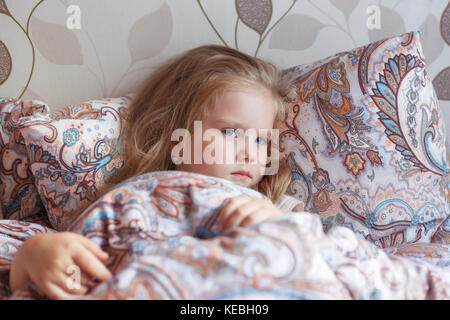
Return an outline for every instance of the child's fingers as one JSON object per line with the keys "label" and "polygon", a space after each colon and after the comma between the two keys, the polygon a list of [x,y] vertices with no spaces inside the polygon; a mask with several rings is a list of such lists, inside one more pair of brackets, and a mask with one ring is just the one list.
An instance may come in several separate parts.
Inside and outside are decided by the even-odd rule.
{"label": "child's fingers", "polygon": [[260,207],[256,207],[252,210],[250,210],[243,215],[238,218],[233,222],[233,226],[239,226],[244,227],[255,224],[261,223],[277,215],[277,212],[275,212],[270,208],[269,208],[262,206],[258,206]]}
{"label": "child's fingers", "polygon": [[255,224],[261,223],[268,220],[273,217],[276,216],[270,209],[261,209],[257,212],[255,212],[246,216],[245,218],[240,221],[239,226],[244,227]]}
{"label": "child's fingers", "polygon": [[92,281],[91,280],[90,278],[86,273],[82,272],[81,277],[81,284],[84,286],[88,287],[90,286]]}
{"label": "child's fingers", "polygon": [[[68,295],[73,297],[67,297],[63,296],[57,297],[61,299],[68,298],[73,298],[76,296],[87,294],[88,288],[86,285],[86,276],[79,270],[66,268],[66,270],[62,269],[53,271],[50,276],[46,277],[41,282],[40,287],[49,289],[55,286],[64,291]],[[72,266],[76,263],[73,261],[66,261],[66,265]]]}
{"label": "child's fingers", "polygon": [[250,202],[251,198],[247,196],[238,196],[240,197],[236,197],[228,199],[221,209],[220,212],[218,220],[218,224],[223,226],[224,223],[235,210],[244,204]]}
{"label": "child's fingers", "polygon": [[73,258],[74,262],[79,266],[81,270],[89,276],[93,277],[101,281],[105,281],[109,279],[112,275],[110,271],[106,267],[94,254],[89,251],[80,249],[74,253]]}
{"label": "child's fingers", "polygon": [[82,273],[81,284],[84,286],[89,290],[93,288],[100,283],[99,282],[99,281],[89,276],[84,273]]}
{"label": "child's fingers", "polygon": [[250,216],[257,215],[258,215],[260,210],[263,209],[259,203],[251,202],[245,204],[238,208],[229,215],[226,221],[222,225],[224,229],[227,229],[236,226],[240,225],[243,220]]}
{"label": "child's fingers", "polygon": [[54,299],[66,299],[64,300],[72,299],[76,299],[78,295],[71,294],[65,291],[60,285],[53,283],[46,283],[41,289],[49,298]]}
{"label": "child's fingers", "polygon": [[60,283],[59,284],[60,288],[63,288],[65,292],[69,294],[74,296],[78,296],[85,295],[88,291],[88,287],[81,282],[77,283],[73,281],[74,280],[66,278]]}
{"label": "child's fingers", "polygon": [[225,229],[224,230],[237,226],[241,226],[241,223],[249,217],[253,215],[257,215],[257,211],[247,211],[245,212],[237,213],[230,216],[230,217],[223,227]]}
{"label": "child's fingers", "polygon": [[100,246],[92,240],[83,236],[80,236],[80,243],[89,250],[97,257],[101,260],[104,261],[108,258],[108,253],[102,250]]}
{"label": "child's fingers", "polygon": [[88,292],[89,286],[89,279],[86,274],[82,273],[81,271],[79,275],[68,273],[62,273],[56,272],[52,279],[47,279],[46,283],[40,286],[48,288],[46,289],[54,296],[51,298],[60,299],[75,299],[80,296],[84,295]]}

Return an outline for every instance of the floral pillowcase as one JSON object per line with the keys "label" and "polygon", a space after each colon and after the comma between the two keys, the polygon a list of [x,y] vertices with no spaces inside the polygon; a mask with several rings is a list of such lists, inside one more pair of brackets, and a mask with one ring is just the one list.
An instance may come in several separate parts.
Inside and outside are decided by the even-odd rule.
{"label": "floral pillowcase", "polygon": [[34,184],[34,177],[29,169],[25,142],[16,127],[17,122],[22,118],[49,113],[49,107],[41,101],[35,100],[18,100],[10,98],[0,98],[0,178],[0,184],[1,190],[0,197],[1,201],[0,210],[0,219],[20,220],[48,225],[47,215]]}
{"label": "floral pillowcase", "polygon": [[78,105],[66,107],[59,111],[21,118],[17,125],[23,138],[26,142],[26,148],[29,164],[29,169],[34,178],[34,183],[45,207],[52,227],[58,230],[65,230],[76,217],[74,213],[88,205],[95,199],[97,193],[107,179],[124,164],[119,153],[122,122],[126,115],[126,109],[132,97],[126,96],[112,99],[94,100]]}
{"label": "floral pillowcase", "polygon": [[342,52],[312,64],[295,67],[284,71],[292,75],[298,89],[299,99],[289,107],[280,138],[281,146],[285,159],[291,166],[293,179],[287,193],[305,202],[306,210],[320,214],[325,229],[341,226],[349,227],[361,236],[381,247],[387,247],[414,242],[428,242],[449,215],[449,167],[446,159],[445,126],[432,84],[427,74],[418,31],[375,42],[346,52]]}

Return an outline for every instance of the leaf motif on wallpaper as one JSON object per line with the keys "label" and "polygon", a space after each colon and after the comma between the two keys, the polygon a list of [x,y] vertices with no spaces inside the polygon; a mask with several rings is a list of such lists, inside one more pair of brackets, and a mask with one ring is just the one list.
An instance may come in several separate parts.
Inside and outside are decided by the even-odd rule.
{"label": "leaf motif on wallpaper", "polygon": [[330,0],[330,1],[332,4],[334,6],[342,12],[345,16],[348,24],[348,21],[349,17],[353,11],[357,6],[360,1],[358,0],[348,0],[344,1],[340,0]]}
{"label": "leaf motif on wallpaper", "polygon": [[138,61],[150,58],[158,54],[167,46],[172,35],[173,27],[173,20],[170,8],[169,8],[165,2],[158,10],[142,17],[134,24],[129,33],[128,38],[128,44],[131,55],[132,63],[133,64]]}
{"label": "leaf motif on wallpaper", "polygon": [[448,67],[443,70],[439,72],[437,76],[434,78],[432,82],[438,98],[440,100],[450,100],[450,67]]}
{"label": "leaf motif on wallpaper", "polygon": [[268,25],[271,19],[272,15],[272,0],[236,0],[236,9],[240,19],[249,27],[254,30],[262,36]]}
{"label": "leaf motif on wallpaper", "polygon": [[419,29],[423,33],[421,38],[421,42],[425,59],[427,64],[429,65],[440,55],[444,48],[444,43],[441,41],[439,33],[436,32],[439,28],[439,21],[431,14],[429,14],[426,20]]}
{"label": "leaf motif on wallpaper", "polygon": [[31,37],[34,44],[38,50],[46,59],[55,64],[64,65],[79,65],[83,64],[83,57],[80,42],[73,32],[64,26],[43,21],[33,16],[31,17]]}
{"label": "leaf motif on wallpaper", "polygon": [[443,12],[441,17],[440,24],[440,29],[441,35],[445,42],[449,45],[450,45],[450,2],[449,2]]}
{"label": "leaf motif on wallpaper", "polygon": [[308,15],[296,13],[286,16],[272,32],[269,44],[269,48],[289,50],[304,50],[310,47],[314,42],[319,32],[324,26],[320,21]]}
{"label": "leaf motif on wallpaper", "polygon": [[10,15],[9,11],[4,0],[0,0],[0,13],[4,13],[5,14]]}
{"label": "leaf motif on wallpaper", "polygon": [[0,85],[4,83],[8,78],[11,72],[12,66],[12,60],[9,52],[5,44],[0,40]]}
{"label": "leaf motif on wallpaper", "polygon": [[405,23],[402,17],[397,12],[390,8],[384,6],[380,6],[380,29],[368,29],[368,35],[370,42],[372,42],[391,37],[396,34],[402,34],[406,33]]}

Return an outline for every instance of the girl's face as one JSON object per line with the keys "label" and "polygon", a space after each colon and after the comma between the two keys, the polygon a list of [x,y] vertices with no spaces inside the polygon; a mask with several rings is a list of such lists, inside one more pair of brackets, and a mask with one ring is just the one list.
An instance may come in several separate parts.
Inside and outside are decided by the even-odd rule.
{"label": "girl's face", "polygon": [[[261,88],[243,89],[227,90],[218,97],[207,118],[202,121],[202,138],[207,131],[216,133],[214,137],[202,142],[202,147],[195,149],[193,140],[196,134],[191,139],[191,159],[190,164],[183,163],[175,167],[178,170],[193,172],[226,179],[240,184],[247,187],[254,187],[263,177],[267,161],[270,133],[273,128],[276,115],[275,101],[268,90]],[[206,158],[211,155],[222,160],[214,163]],[[202,160],[200,164],[194,164],[195,157]],[[208,129],[218,129],[212,131]]]}

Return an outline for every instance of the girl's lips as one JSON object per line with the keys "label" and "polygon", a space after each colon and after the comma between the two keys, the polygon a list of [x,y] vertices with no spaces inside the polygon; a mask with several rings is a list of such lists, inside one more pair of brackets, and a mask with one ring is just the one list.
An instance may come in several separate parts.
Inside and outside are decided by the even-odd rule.
{"label": "girl's lips", "polygon": [[238,172],[234,172],[231,174],[240,178],[247,179],[245,178],[250,179],[251,179],[251,176],[249,172],[245,171],[236,171]]}

